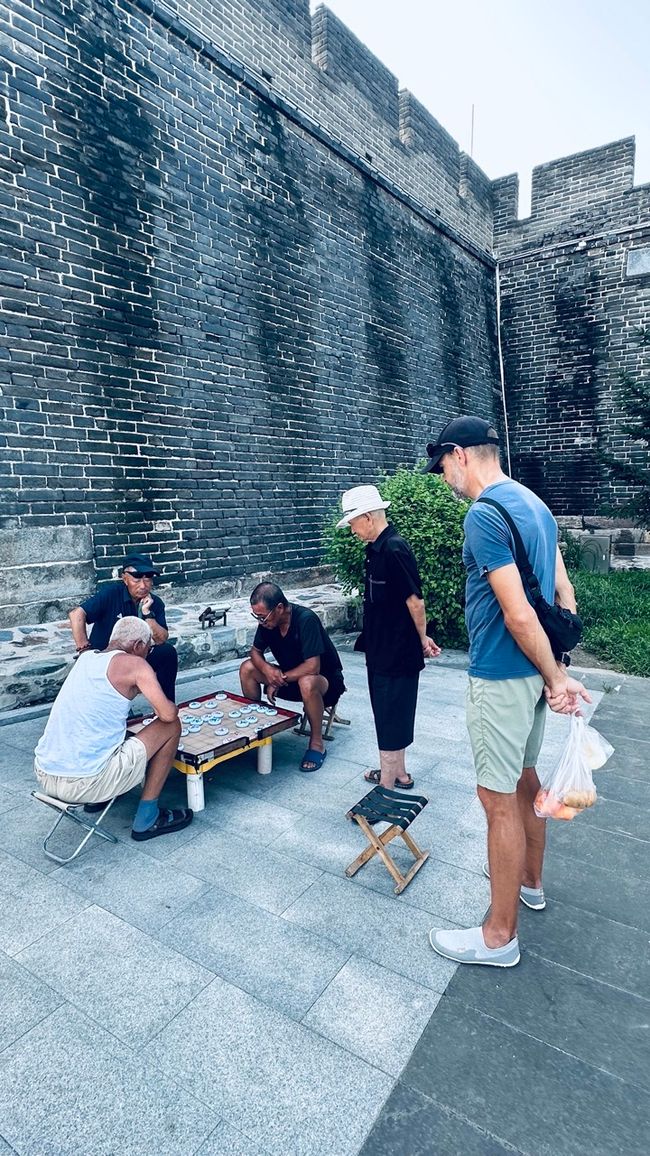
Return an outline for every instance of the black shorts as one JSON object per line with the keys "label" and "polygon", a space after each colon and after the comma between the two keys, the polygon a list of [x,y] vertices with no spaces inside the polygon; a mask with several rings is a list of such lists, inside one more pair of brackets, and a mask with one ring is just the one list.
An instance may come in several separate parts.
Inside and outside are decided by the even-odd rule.
{"label": "black shorts", "polygon": [[374,673],[368,669],[368,681],[371,704],[375,722],[378,746],[380,751],[396,751],[404,749],[413,743],[419,676],[419,672],[410,675],[394,676]]}
{"label": "black shorts", "polygon": [[[325,707],[335,706],[346,689],[343,678],[337,679],[333,677],[328,682],[328,687],[323,699]],[[292,682],[285,686],[280,687],[277,693],[277,698],[293,702],[301,702],[302,700],[298,683]]]}

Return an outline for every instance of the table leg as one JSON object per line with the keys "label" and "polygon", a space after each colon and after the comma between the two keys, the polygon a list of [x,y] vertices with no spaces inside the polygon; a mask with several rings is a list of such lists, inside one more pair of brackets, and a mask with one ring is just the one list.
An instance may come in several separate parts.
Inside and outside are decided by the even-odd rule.
{"label": "table leg", "polygon": [[257,772],[260,774],[267,774],[271,773],[272,767],[272,740],[270,738],[263,741],[258,748],[257,761]]}
{"label": "table leg", "polygon": [[203,777],[201,774],[186,774],[187,788],[187,795],[188,807],[194,812],[198,812],[205,809]]}

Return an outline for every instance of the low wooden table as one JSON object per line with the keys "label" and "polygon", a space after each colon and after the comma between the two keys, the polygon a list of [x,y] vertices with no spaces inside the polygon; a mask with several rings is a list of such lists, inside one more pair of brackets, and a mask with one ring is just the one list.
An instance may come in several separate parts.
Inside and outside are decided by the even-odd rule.
{"label": "low wooden table", "polygon": [[[218,765],[253,749],[257,749],[257,771],[261,774],[269,774],[272,768],[272,739],[275,734],[293,727],[300,717],[296,712],[256,702],[228,692],[217,691],[178,705],[183,730],[173,766],[186,776],[188,806],[195,812],[205,809],[203,775]],[[155,717],[150,715],[132,720],[127,729],[134,736]],[[223,714],[219,721],[211,722],[205,721],[216,714]],[[226,734],[216,734],[217,730],[224,730]],[[265,710],[273,710],[274,714],[266,714]],[[202,727],[197,729],[199,719]],[[246,721],[248,725],[237,726]]]}

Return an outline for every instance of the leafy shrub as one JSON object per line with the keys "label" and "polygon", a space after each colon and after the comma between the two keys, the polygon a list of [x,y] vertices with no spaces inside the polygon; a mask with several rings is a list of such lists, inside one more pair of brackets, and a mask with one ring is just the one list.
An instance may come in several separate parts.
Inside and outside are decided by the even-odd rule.
{"label": "leafy shrub", "polygon": [[566,567],[570,570],[579,568],[581,563],[581,543],[579,538],[564,529],[560,534],[560,542],[561,550]]}
{"label": "leafy shrub", "polygon": [[579,612],[585,625],[583,647],[619,670],[632,675],[650,676],[650,571],[612,571],[605,575],[592,574],[582,571],[570,572],[575,589]]}
{"label": "leafy shrub", "polygon": [[[444,646],[465,647],[467,642],[463,610],[465,574],[461,556],[463,538],[463,521],[470,504],[458,499],[439,477],[402,468],[378,484],[383,499],[391,502],[387,515],[397,530],[411,546],[419,568],[427,614],[435,641]],[[327,561],[334,567],[338,579],[348,592],[356,588],[363,592],[364,580],[363,562],[365,547],[347,528],[337,532],[335,525],[341,515],[337,510],[325,528],[325,548]]]}

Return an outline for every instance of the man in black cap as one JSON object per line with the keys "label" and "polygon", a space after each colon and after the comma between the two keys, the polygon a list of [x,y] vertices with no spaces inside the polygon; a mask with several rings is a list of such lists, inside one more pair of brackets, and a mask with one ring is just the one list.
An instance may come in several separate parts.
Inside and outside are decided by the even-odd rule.
{"label": "man in black cap", "polygon": [[[155,672],[165,696],[171,701],[175,702],[175,685],[178,666],[178,657],[174,646],[168,642],[168,632],[163,601],[152,592],[154,580],[159,574],[149,556],[134,552],[124,559],[120,579],[102,585],[95,594],[70,611],[69,616],[73,638],[78,655],[89,649],[104,650],[108,645],[113,627],[118,620],[129,615],[135,615],[146,621],[150,628],[154,645],[147,660]],[[87,623],[93,624],[89,638],[87,634]]]}
{"label": "man in black cap", "polygon": [[481,927],[452,931],[432,929],[429,942],[438,953],[457,962],[512,967],[520,961],[516,918],[520,901],[536,912],[545,908],[542,874],[546,821],[537,817],[532,806],[540,786],[535,766],[543,739],[546,705],[558,713],[574,713],[580,697],[591,701],[582,683],[568,676],[566,664],[555,659],[549,640],[525,591],[516,561],[516,547],[506,518],[491,502],[497,502],[514,522],[547,603],[555,601],[575,613],[575,596],[559,549],[557,525],[549,509],[532,491],[507,476],[500,467],[497,430],[488,422],[476,416],[463,416],[450,421],[434,444],[428,445],[429,460],[424,472],[437,472],[462,497],[474,499],[464,523],[463,559],[467,572],[465,613],[470,643],[469,685],[467,692],[467,723],[478,780],[477,791],[488,820],[488,862],[483,869],[491,883],[491,905]]}

